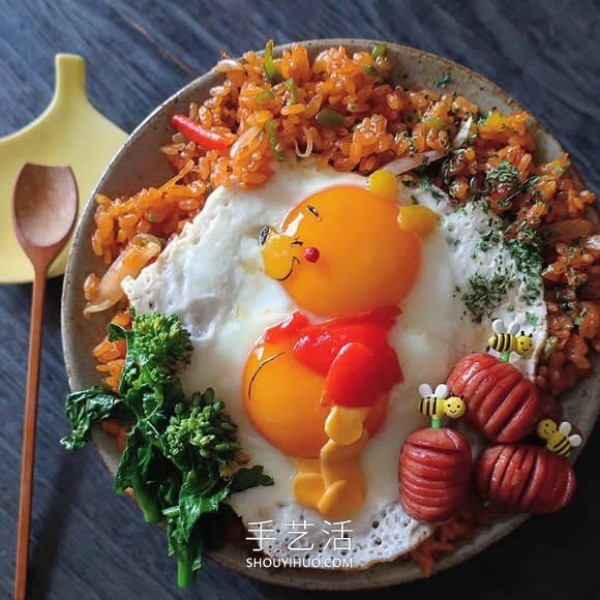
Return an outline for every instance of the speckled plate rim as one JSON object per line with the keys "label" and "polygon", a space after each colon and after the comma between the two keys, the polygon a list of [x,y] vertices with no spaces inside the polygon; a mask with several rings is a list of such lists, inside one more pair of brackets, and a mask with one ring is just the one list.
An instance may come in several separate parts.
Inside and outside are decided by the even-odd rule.
{"label": "speckled plate rim", "polygon": [[[167,117],[177,107],[184,111],[192,96],[197,100],[205,98],[210,87],[218,83],[223,76],[212,70],[181,89],[163,103],[138,126],[108,166],[87,204],[75,234],[64,279],[62,310],[62,336],[65,361],[71,389],[79,389],[98,381],[99,377],[93,368],[90,352],[93,342],[98,339],[106,323],[106,317],[86,322],[81,313],[84,304],[82,285],[86,274],[93,270],[101,273],[102,263],[91,251],[90,237],[93,225],[94,205],[92,199],[96,193],[132,193],[144,185],[157,185],[169,174],[168,168],[153,170],[147,167],[143,176],[128,176],[130,156],[153,135],[162,136],[164,144],[171,137]],[[376,589],[421,579],[424,575],[416,564],[402,559],[376,565],[366,570],[347,571],[277,568],[246,568],[246,558],[251,555],[246,548],[231,543],[207,555],[223,566],[260,581],[303,589],[338,590]],[[328,47],[342,45],[354,51],[371,48],[378,43],[385,43],[395,64],[394,77],[398,83],[408,83],[426,73],[429,86],[447,71],[452,71],[453,81],[447,88],[464,91],[465,95],[475,98],[485,110],[493,107],[517,109],[524,108],[505,91],[481,75],[457,63],[430,53],[394,43],[360,39],[324,39],[300,42],[313,53]],[[585,440],[592,430],[600,409],[600,376],[597,372],[600,360],[595,359],[596,374],[579,385],[564,397],[565,416],[581,428]],[[458,544],[456,551],[436,563],[434,574],[466,561],[507,535],[527,519],[527,515],[508,515],[500,518],[492,526],[480,529],[472,540]],[[93,442],[110,473],[114,475],[118,462],[118,453],[113,439],[96,427],[93,436]],[[537,152],[548,159],[563,150],[540,120],[532,116],[539,146]],[[292,45],[288,44],[276,47],[276,54]],[[574,166],[572,171],[575,178],[584,183]]]}

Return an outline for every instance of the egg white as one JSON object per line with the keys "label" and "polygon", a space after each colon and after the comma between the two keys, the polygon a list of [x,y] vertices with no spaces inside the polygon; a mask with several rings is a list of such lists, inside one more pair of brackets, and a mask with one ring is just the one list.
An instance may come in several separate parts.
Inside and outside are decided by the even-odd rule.
{"label": "egg white", "polygon": [[[303,546],[312,548],[303,552],[304,558],[318,558],[323,569],[333,564],[325,559],[339,557],[339,550],[329,543],[331,527],[315,512],[296,505],[292,491],[292,480],[295,470],[289,459],[259,435],[248,421],[242,405],[242,372],[250,351],[265,329],[284,320],[296,307],[281,285],[264,274],[258,236],[263,225],[277,226],[293,207],[310,195],[326,187],[343,184],[366,185],[366,179],[358,175],[338,173],[330,169],[316,170],[312,160],[282,165],[267,184],[259,189],[217,188],[209,197],[204,209],[136,280],[127,280],[123,285],[133,307],[140,311],[156,310],[179,315],[191,333],[194,350],[192,364],[181,374],[186,393],[213,387],[238,426],[240,442],[254,464],[260,464],[275,479],[275,486],[255,488],[231,496],[231,504],[247,525],[266,520],[276,534],[262,546],[273,557],[297,558],[297,552],[290,550],[292,523],[306,523]],[[365,504],[345,528],[351,530],[352,568],[364,568],[373,562],[391,560],[409,551],[431,533],[431,527],[406,516],[399,499],[397,472],[399,452],[409,432],[427,423],[417,411],[419,383],[441,384],[456,360],[468,352],[483,350],[492,329],[488,317],[479,326],[471,323],[456,288],[464,286],[474,272],[490,273],[500,256],[518,277],[516,267],[506,248],[493,248],[480,265],[469,256],[476,251],[484,225],[489,226],[489,215],[479,206],[461,212],[453,211],[448,198],[440,190],[401,190],[398,203],[417,201],[436,210],[441,216],[439,229],[424,241],[422,266],[417,284],[402,307],[402,313],[389,335],[390,343],[396,350],[406,380],[391,391],[389,413],[380,431],[369,442],[361,458],[369,489]],[[511,323],[510,305],[520,306],[519,286],[515,286],[493,313]],[[539,319],[534,342],[538,353],[545,331],[545,306],[542,302],[532,309]],[[533,373],[534,359],[517,362],[527,374]]]}

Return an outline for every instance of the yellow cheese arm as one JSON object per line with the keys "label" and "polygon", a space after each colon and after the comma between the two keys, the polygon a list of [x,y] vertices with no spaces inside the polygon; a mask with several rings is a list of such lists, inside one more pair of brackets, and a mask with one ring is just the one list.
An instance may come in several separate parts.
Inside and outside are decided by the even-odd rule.
{"label": "yellow cheese arm", "polygon": [[339,406],[334,406],[331,410],[325,422],[325,432],[330,439],[340,445],[345,446],[349,445],[360,439],[363,433],[363,424],[369,412],[369,407],[351,408]]}

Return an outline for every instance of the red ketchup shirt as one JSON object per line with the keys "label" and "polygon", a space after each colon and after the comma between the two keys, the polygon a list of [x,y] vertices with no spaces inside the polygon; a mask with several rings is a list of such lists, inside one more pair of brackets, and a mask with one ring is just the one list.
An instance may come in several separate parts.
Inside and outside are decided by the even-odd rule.
{"label": "red ketchup shirt", "polygon": [[311,325],[306,314],[294,312],[286,321],[267,330],[264,338],[267,343],[287,342],[291,344],[293,354],[303,365],[326,378],[321,403],[328,406],[336,405],[347,407],[370,407],[374,405],[379,395],[390,391],[394,385],[404,380],[396,353],[389,344],[387,335],[401,311],[394,305],[355,315],[336,318],[317,325]]}

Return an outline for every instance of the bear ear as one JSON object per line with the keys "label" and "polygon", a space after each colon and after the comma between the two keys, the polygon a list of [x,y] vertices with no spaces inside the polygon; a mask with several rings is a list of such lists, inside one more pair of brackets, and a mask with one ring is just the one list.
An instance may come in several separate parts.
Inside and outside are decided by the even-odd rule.
{"label": "bear ear", "polygon": [[425,206],[417,204],[412,204],[400,207],[397,218],[398,224],[403,231],[414,233],[423,238],[428,236],[436,229],[439,219],[439,215],[434,211]]}

